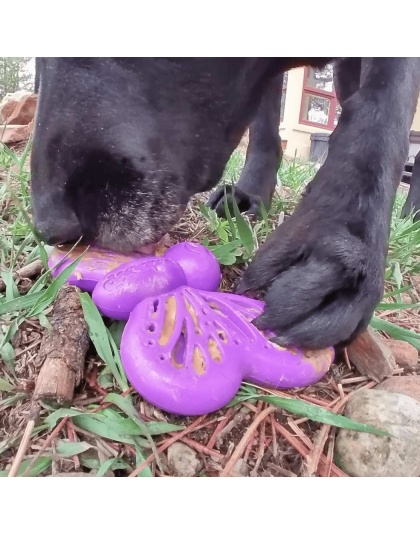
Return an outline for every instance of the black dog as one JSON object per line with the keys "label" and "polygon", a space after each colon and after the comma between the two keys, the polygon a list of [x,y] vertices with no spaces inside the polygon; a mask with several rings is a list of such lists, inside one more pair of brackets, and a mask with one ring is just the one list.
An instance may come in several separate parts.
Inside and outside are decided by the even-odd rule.
{"label": "black dog", "polygon": [[[251,124],[251,147],[241,186],[247,192],[239,199],[244,209],[254,210],[259,197],[268,204],[272,193],[280,155],[278,129],[279,100],[282,72],[301,65],[324,66],[333,58],[202,58],[180,59],[124,58],[43,58],[38,61],[39,100],[32,156],[32,201],[35,226],[50,244],[72,241],[83,235],[84,239],[115,250],[132,251],[157,240],[176,223],[191,196],[216,186],[224,167],[246,128]],[[266,290],[266,312],[256,320],[258,326],[279,332],[279,343],[315,348],[346,343],[367,325],[381,296],[392,203],[408,150],[408,137],[418,97],[420,82],[419,58],[344,58],[335,60],[335,88],[343,110],[339,121],[330,138],[328,158],[308,187],[295,212],[267,240],[244,275],[239,291]],[[221,199],[213,197],[215,207]]]}

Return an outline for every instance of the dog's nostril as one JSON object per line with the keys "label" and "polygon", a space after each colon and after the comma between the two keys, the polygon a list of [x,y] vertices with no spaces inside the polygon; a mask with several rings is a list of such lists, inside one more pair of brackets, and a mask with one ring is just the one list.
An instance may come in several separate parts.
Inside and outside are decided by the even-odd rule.
{"label": "dog's nostril", "polygon": [[81,237],[82,233],[79,223],[74,220],[70,221],[64,220],[58,220],[51,221],[47,220],[35,224],[36,232],[43,241],[50,245],[58,245],[70,242],[75,242]]}

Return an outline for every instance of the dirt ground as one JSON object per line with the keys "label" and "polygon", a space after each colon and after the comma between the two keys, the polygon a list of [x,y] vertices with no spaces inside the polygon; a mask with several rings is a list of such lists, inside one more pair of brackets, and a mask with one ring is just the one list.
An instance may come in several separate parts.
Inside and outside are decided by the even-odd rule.
{"label": "dirt ground", "polygon": [[[293,415],[262,400],[245,400],[212,414],[196,418],[183,418],[167,414],[148,404],[130,389],[121,395],[130,395],[137,412],[143,421],[181,425],[183,429],[154,436],[154,451],[143,444],[143,459],[139,458],[136,447],[79,425],[70,417],[60,418],[54,426],[45,424],[46,416],[52,412],[52,407],[44,403],[39,404],[34,428],[24,451],[20,473],[42,476],[55,475],[95,476],[104,464],[109,461],[109,469],[105,470],[105,476],[133,476],[147,465],[155,476],[182,475],[169,459],[168,453],[175,442],[183,443],[191,449],[198,460],[195,476],[251,476],[255,477],[334,476],[347,476],[334,462],[334,444],[337,428]],[[46,328],[35,318],[26,318],[12,340],[15,356],[15,377],[0,358],[0,376],[14,384],[11,391],[0,391],[0,470],[9,470],[17,454],[34,407],[32,397],[42,363],[39,359],[39,350]],[[257,388],[252,391],[284,398],[300,399],[341,414],[349,397],[357,389],[375,387],[378,383],[362,375],[343,357],[338,357],[327,375],[316,385],[302,389],[279,391]],[[107,413],[110,404],[103,400],[114,388],[103,376],[104,365],[91,344],[87,354],[82,381],[76,390],[72,406],[90,413]],[[192,203],[183,219],[171,234],[172,243],[184,240],[200,240],[207,233],[196,205]],[[420,332],[418,310],[410,309],[396,312],[388,311],[377,313],[381,317]],[[222,291],[231,291],[243,266],[223,267]],[[396,367],[393,375],[420,374],[419,365],[406,369]],[[25,294],[37,279],[23,279],[19,281],[20,294]],[[419,280],[414,279],[411,294],[412,302],[419,302]],[[80,444],[72,449],[68,444]],[[51,314],[51,305],[45,314]]]}

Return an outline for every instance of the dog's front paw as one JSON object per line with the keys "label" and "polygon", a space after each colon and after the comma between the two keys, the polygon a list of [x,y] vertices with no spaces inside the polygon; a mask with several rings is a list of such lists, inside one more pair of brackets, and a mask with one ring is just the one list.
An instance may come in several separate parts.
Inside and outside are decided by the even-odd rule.
{"label": "dog's front paw", "polygon": [[347,225],[335,220],[309,220],[295,214],[284,222],[268,239],[244,274],[238,288],[238,292],[264,291],[266,305],[264,313],[254,321],[258,328],[275,332],[278,344],[316,349],[346,344],[360,331],[368,325],[377,304],[381,298],[383,287],[384,257],[381,246],[369,247],[358,237],[350,233]]}
{"label": "dog's front paw", "polygon": [[247,192],[237,187],[227,185],[219,188],[214,192],[212,193],[207,203],[207,206],[216,211],[217,215],[222,218],[226,216],[225,201],[226,200],[229,211],[233,216],[234,213],[233,208],[233,204],[235,201],[240,211],[254,217],[259,217],[261,214],[262,199],[258,196]]}

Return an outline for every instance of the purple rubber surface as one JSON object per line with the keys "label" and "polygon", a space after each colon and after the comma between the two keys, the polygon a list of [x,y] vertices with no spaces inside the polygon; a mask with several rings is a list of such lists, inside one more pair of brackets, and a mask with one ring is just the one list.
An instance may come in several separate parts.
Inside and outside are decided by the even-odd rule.
{"label": "purple rubber surface", "polygon": [[97,283],[92,295],[93,300],[102,314],[113,319],[122,320],[127,320],[130,314],[137,304],[146,298],[163,294],[186,284],[186,277],[181,267],[172,260],[158,257],[146,257],[121,265],[113,270]]}
{"label": "purple rubber surface", "polygon": [[178,263],[182,268],[186,276],[188,286],[197,289],[208,291],[217,291],[222,277],[220,266],[214,254],[205,247],[197,243],[182,242],[172,246],[166,252],[164,257],[172,260]]}
{"label": "purple rubber surface", "polygon": [[[126,263],[130,262],[137,258],[145,258],[149,256],[138,254],[126,255],[94,247],[90,247],[66,282],[78,287],[84,291],[92,292],[98,282],[104,278],[106,274],[120,265]],[[83,246],[77,246],[58,268],[53,269],[52,274],[55,278],[67,267],[79,257],[87,248]],[[48,265],[50,269],[59,263],[69,251],[69,247],[54,247],[54,248],[48,259]]]}
{"label": "purple rubber surface", "polygon": [[246,297],[228,294],[199,291],[185,286],[172,292],[156,297],[149,298],[140,303],[131,314],[122,336],[121,347],[122,362],[128,378],[137,391],[149,402],[169,412],[184,415],[198,415],[215,411],[226,405],[235,396],[243,379],[254,383],[279,388],[289,388],[306,386],[317,382],[324,376],[333,361],[334,353],[332,349],[314,352],[290,351],[273,344],[249,322],[263,311],[263,303]]}

